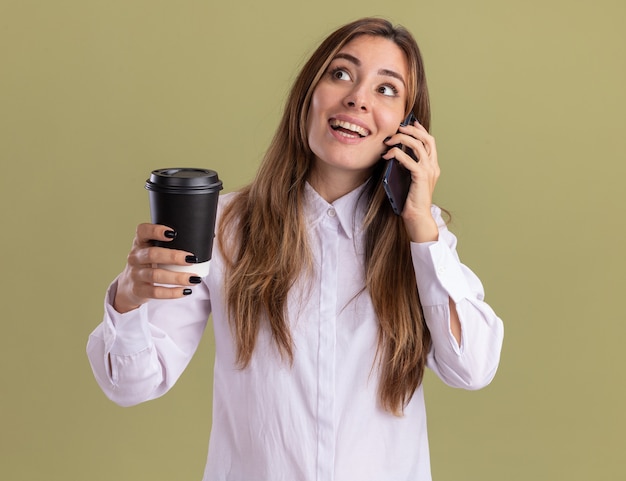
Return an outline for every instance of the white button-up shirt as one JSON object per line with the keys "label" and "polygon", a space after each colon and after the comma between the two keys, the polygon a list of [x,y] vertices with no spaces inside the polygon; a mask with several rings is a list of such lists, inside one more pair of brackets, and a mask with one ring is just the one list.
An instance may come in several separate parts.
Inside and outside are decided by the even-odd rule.
{"label": "white button-up shirt", "polygon": [[[177,380],[192,356],[212,312],[216,347],[213,395],[213,423],[204,481],[429,481],[431,477],[423,389],[420,385],[400,418],[382,410],[378,401],[378,369],[375,359],[378,325],[371,300],[364,287],[362,218],[364,213],[362,187],[329,204],[307,185],[305,210],[314,262],[313,274],[301,278],[288,295],[288,320],[295,347],[294,364],[280,358],[267,326],[261,327],[250,366],[241,370],[235,365],[236,351],[227,317],[223,280],[225,262],[215,244],[210,273],[191,295],[179,300],[153,300],[134,311],[119,315],[111,306],[117,283],[113,283],[107,295],[104,320],[90,336],[87,351],[96,379],[106,394],[120,405],[132,405],[163,395]],[[457,259],[455,237],[447,229],[436,206],[432,208],[440,229],[439,241],[411,246],[420,297],[433,342],[427,365],[448,385],[475,390],[489,383],[497,370],[503,334],[502,322],[483,300],[483,288],[477,277]],[[452,335],[449,326],[449,298],[454,301],[462,326],[462,341],[460,347]],[[220,197],[220,209],[229,198],[231,194]]]}

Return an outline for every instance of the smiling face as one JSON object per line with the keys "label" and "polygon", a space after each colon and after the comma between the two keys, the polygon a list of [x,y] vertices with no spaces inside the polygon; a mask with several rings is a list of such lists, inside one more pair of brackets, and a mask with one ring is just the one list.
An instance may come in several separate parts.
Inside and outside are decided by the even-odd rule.
{"label": "smiling face", "polygon": [[388,148],[383,144],[385,138],[395,133],[404,116],[406,106],[408,73],[407,60],[403,52],[391,39],[368,35],[361,35],[349,42],[335,55],[314,91],[307,119],[308,143],[315,157],[311,172],[311,182],[319,181],[344,184],[347,189],[352,189],[367,179],[374,164],[380,160],[380,154]]}

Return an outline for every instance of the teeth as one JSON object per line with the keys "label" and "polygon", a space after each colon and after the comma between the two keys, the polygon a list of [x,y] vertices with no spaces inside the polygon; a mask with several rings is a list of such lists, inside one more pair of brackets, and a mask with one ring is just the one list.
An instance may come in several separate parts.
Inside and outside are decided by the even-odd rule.
{"label": "teeth", "polygon": [[369,135],[369,131],[361,126],[347,122],[335,119],[332,119],[330,123],[332,127],[336,129],[341,128],[352,131],[362,137]]}

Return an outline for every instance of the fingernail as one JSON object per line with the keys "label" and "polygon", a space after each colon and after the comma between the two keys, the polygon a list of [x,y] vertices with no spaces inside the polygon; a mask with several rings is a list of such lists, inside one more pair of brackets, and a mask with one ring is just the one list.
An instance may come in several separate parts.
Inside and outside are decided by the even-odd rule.
{"label": "fingernail", "polygon": [[388,142],[391,138],[391,136],[389,136],[384,139],[384,143]]}
{"label": "fingernail", "polygon": [[198,263],[198,259],[196,256],[192,255],[188,255],[187,257],[186,255],[185,261],[188,263],[194,264]]}
{"label": "fingernail", "polygon": [[185,288],[183,291],[183,295],[187,296],[188,295],[192,294],[192,289],[188,288]]}
{"label": "fingernail", "polygon": [[164,232],[164,236],[167,238],[172,239],[176,238],[177,234],[176,231],[172,230],[168,230]]}
{"label": "fingernail", "polygon": [[198,284],[202,282],[202,280],[200,277],[196,276],[190,276],[189,281],[190,283],[194,284]]}

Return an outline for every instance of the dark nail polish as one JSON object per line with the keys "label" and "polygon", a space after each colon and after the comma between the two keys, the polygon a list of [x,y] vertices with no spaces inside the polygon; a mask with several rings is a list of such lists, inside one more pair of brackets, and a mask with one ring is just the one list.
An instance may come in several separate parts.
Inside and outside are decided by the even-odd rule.
{"label": "dark nail polish", "polygon": [[168,230],[164,232],[164,236],[169,239],[173,239],[176,238],[177,234],[176,231],[172,230]]}
{"label": "dark nail polish", "polygon": [[187,296],[188,295],[192,294],[192,289],[188,288],[185,288],[183,291],[183,295]]}
{"label": "dark nail polish", "polygon": [[190,276],[189,281],[190,283],[195,284],[199,284],[203,281],[202,280],[200,277],[196,276]]}
{"label": "dark nail polish", "polygon": [[194,264],[198,263],[198,259],[196,256],[192,255],[187,255],[189,256],[186,256],[185,260],[187,263]]}
{"label": "dark nail polish", "polygon": [[389,136],[384,139],[384,143],[388,142],[391,138],[391,136]]}

